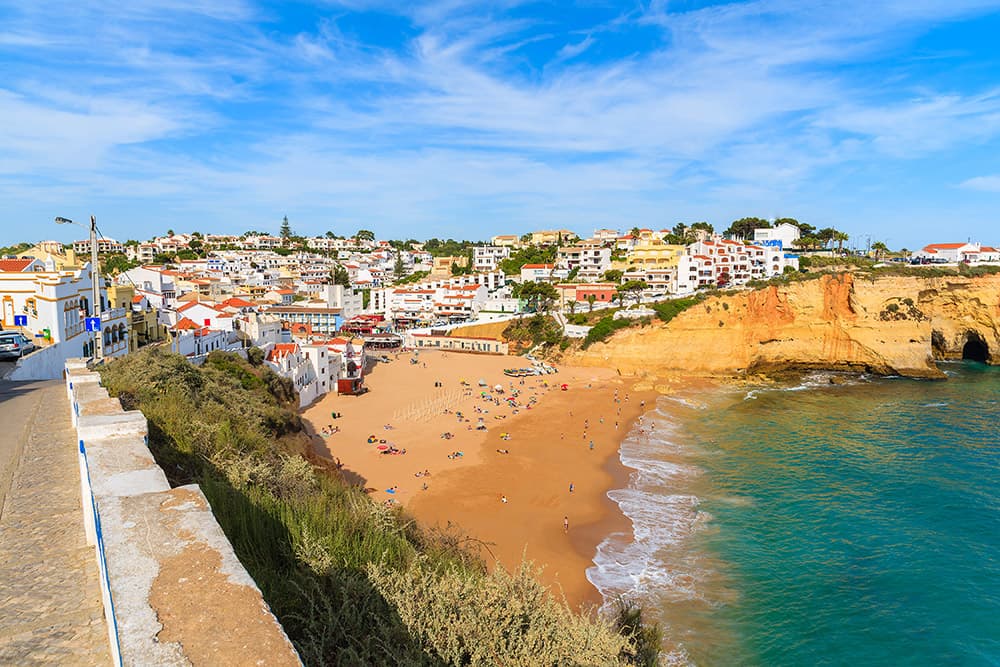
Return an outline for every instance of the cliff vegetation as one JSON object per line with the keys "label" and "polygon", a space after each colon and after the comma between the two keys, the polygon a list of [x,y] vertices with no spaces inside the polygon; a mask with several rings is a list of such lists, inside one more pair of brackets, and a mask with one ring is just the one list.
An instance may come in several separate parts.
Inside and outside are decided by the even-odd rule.
{"label": "cliff vegetation", "polygon": [[141,409],[149,420],[150,448],[173,485],[199,483],[237,553],[307,665],[595,665],[656,664],[659,637],[655,628],[644,627],[636,609],[624,603],[613,620],[574,612],[539,583],[528,563],[512,574],[497,568],[492,572],[463,548],[463,535],[425,531],[401,511],[372,502],[364,492],[304,459],[309,444],[297,412],[297,399],[290,383],[262,366],[228,353],[213,352],[201,368],[160,348],[147,348],[102,367],[102,383],[129,409]]}

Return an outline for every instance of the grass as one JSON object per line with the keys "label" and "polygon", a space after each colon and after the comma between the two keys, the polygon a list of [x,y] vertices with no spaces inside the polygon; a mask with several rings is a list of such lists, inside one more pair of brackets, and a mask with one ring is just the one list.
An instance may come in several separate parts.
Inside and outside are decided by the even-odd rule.
{"label": "grass", "polygon": [[[523,573],[486,572],[485,564],[462,548],[463,535],[426,531],[400,510],[373,503],[364,492],[303,459],[309,445],[297,412],[298,401],[291,384],[259,363],[252,364],[231,353],[213,352],[200,369],[161,348],[147,348],[101,367],[102,383],[129,409],[141,409],[149,420],[150,449],[173,485],[199,483],[223,530],[307,665],[408,665],[497,664],[481,656],[519,655],[519,664],[643,664],[635,657],[657,651],[643,644],[647,639],[609,621],[575,613],[546,594],[534,578]],[[515,591],[522,595],[517,605],[509,604]]]}

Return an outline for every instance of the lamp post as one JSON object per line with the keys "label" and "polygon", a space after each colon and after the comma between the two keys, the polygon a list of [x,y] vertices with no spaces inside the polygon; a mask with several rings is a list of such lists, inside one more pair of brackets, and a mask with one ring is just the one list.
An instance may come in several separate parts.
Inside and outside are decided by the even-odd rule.
{"label": "lamp post", "polygon": [[[92,294],[91,317],[100,318],[101,303],[99,286],[100,280],[96,223],[96,217],[92,215],[90,219],[90,235],[92,275]],[[99,330],[95,337],[95,358],[99,360],[103,358],[103,332]],[[85,225],[66,218],[56,216],[55,224],[73,224],[85,229]]]}

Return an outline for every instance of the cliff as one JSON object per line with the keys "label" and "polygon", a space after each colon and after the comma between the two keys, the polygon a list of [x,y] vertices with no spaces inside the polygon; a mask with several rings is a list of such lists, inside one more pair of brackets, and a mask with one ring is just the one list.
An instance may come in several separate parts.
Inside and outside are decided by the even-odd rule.
{"label": "cliff", "polygon": [[711,376],[751,374],[813,369],[858,371],[923,378],[944,378],[934,359],[981,358],[991,364],[1000,363],[1000,274],[977,277],[883,277],[874,279],[846,273],[825,275],[814,280],[709,298],[678,315],[670,323],[620,331],[606,343],[595,344],[584,351],[570,353],[563,361],[568,364],[616,367],[622,374],[655,376],[680,373]]}

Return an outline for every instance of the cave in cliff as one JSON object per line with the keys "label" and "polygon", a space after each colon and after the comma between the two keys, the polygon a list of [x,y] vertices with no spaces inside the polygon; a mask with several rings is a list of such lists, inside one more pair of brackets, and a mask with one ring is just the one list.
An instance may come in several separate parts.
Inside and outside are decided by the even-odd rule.
{"label": "cave in cliff", "polygon": [[989,352],[987,344],[978,334],[970,333],[962,350],[962,359],[985,363],[989,360]]}

